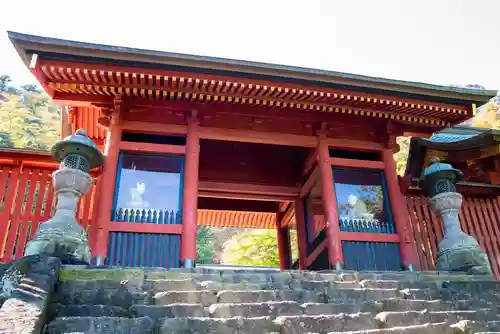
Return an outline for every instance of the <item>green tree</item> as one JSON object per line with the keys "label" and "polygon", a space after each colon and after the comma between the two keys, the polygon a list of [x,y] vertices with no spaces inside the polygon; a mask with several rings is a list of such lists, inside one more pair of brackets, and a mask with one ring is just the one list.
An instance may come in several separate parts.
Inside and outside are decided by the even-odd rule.
{"label": "green tree", "polygon": [[403,136],[397,138],[397,143],[399,146],[399,150],[394,156],[395,161],[396,163],[396,167],[398,175],[403,176],[405,172],[407,160],[408,159],[409,149],[411,137],[403,137]]}
{"label": "green tree", "polygon": [[214,235],[212,229],[208,227],[202,226],[198,226],[196,236],[196,262],[204,264],[211,264],[213,260],[213,254],[214,246],[213,241]]}
{"label": "green tree", "polygon": [[41,91],[38,87],[38,86],[31,84],[27,84],[20,87],[26,92],[42,93],[41,92]]}
{"label": "green tree", "polygon": [[4,148],[8,148],[13,146],[13,142],[12,142],[10,134],[2,131],[1,133],[0,131],[0,147]]}
{"label": "green tree", "polygon": [[7,90],[8,85],[11,81],[11,80],[10,76],[6,75],[0,75],[0,92],[6,92]]}
{"label": "green tree", "polygon": [[[276,230],[265,229],[267,230],[256,230],[249,232],[245,232],[237,234],[232,237],[224,244],[224,248],[222,256],[222,261],[224,264],[237,265],[262,266],[279,266],[279,262]],[[297,241],[295,231],[290,230],[290,236],[292,248],[292,258],[297,258]]]}

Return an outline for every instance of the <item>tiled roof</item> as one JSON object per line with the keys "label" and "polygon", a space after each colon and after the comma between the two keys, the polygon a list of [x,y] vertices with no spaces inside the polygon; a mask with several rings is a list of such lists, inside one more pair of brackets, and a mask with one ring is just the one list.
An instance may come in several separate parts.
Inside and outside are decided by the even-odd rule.
{"label": "tiled roof", "polygon": [[456,142],[468,139],[477,135],[478,134],[468,135],[461,135],[455,134],[457,135],[449,134],[445,134],[435,133],[428,140],[434,142],[445,143]]}

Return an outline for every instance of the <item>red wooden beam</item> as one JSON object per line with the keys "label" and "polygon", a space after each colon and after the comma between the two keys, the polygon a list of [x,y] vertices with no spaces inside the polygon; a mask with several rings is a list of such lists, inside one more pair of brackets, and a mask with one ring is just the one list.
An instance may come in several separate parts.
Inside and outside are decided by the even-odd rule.
{"label": "red wooden beam", "polygon": [[299,194],[299,189],[296,187],[274,186],[259,185],[243,183],[231,183],[221,182],[203,181],[199,181],[198,187],[200,191],[225,192],[229,192],[251,194],[275,195],[296,196]]}
{"label": "red wooden beam", "polygon": [[329,243],[328,252],[329,263],[339,271],[344,262],[342,246],[339,236],[340,230],[338,222],[339,221],[338,214],[337,201],[335,193],[334,182],[330,160],[327,139],[322,135],[320,135],[317,140],[318,164],[320,170],[321,184],[321,190],[324,214],[326,221],[326,239]]}
{"label": "red wooden beam", "polygon": [[253,194],[230,192],[210,191],[204,190],[198,190],[198,197],[217,198],[225,199],[246,200],[263,201],[280,202],[284,201],[288,202],[296,200],[296,196],[276,195],[257,194]]}
{"label": "red wooden beam", "polygon": [[327,246],[327,239],[325,239],[308,257],[306,262],[308,268],[313,263],[320,254],[324,251]]}
{"label": "red wooden beam", "polygon": [[109,231],[120,232],[145,233],[171,234],[182,235],[182,224],[164,224],[142,223],[138,223],[116,222],[110,222],[109,227]]}
{"label": "red wooden beam", "polygon": [[329,147],[341,149],[353,150],[368,151],[380,151],[384,149],[384,145],[381,143],[370,141],[366,141],[350,139],[346,139],[326,138],[326,141]]}
{"label": "red wooden beam", "polygon": [[181,252],[181,263],[189,268],[193,266],[196,259],[196,245],[197,213],[198,185],[199,177],[199,157],[200,153],[199,136],[199,122],[194,113],[188,123],[188,130],[186,144],[183,191],[182,198],[182,229]]}
{"label": "red wooden beam", "polygon": [[137,152],[158,153],[164,154],[183,155],[186,153],[186,147],[181,145],[154,144],[152,143],[130,142],[122,141],[119,146],[121,151]]}
{"label": "red wooden beam", "polygon": [[338,158],[329,158],[329,162],[332,166],[349,167],[358,168],[375,169],[379,169],[383,170],[385,166],[384,162],[380,161],[357,160],[352,159]]}
{"label": "red wooden beam", "polygon": [[318,181],[320,181],[320,170],[319,166],[316,166],[314,170],[309,177],[305,183],[302,187],[300,191],[300,197],[303,198],[307,196],[311,191]]}
{"label": "red wooden beam", "polygon": [[187,125],[166,124],[158,123],[153,123],[137,121],[129,121],[125,120],[120,123],[120,128],[124,131],[130,132],[149,133],[155,133],[168,135],[169,134],[180,134],[185,135],[187,132]]}
{"label": "red wooden beam", "polygon": [[304,176],[311,172],[311,170],[317,162],[317,153],[316,149],[312,149],[305,161],[302,172],[303,177]]}
{"label": "red wooden beam", "polygon": [[401,238],[396,234],[368,233],[370,232],[340,232],[340,239],[343,241],[378,242],[388,242],[399,243]]}

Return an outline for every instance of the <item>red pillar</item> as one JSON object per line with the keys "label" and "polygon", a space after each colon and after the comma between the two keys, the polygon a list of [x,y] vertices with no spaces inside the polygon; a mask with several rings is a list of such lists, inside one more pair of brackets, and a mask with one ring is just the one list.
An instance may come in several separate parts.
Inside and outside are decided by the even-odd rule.
{"label": "red pillar", "polygon": [[332,167],[329,161],[329,151],[325,136],[320,135],[318,138],[318,165],[320,169],[322,194],[324,213],[326,224],[326,234],[328,241],[328,254],[330,265],[334,265],[337,270],[341,269],[343,264],[343,253],[341,241],[337,205],[335,194],[333,175],[332,171]]}
{"label": "red pillar", "polygon": [[295,201],[296,225],[298,246],[299,260],[299,270],[307,270],[307,240],[304,205],[303,200],[304,199],[300,198]]}
{"label": "red pillar", "polygon": [[283,216],[283,213],[277,213],[276,225],[277,235],[278,254],[279,258],[280,270],[285,270],[290,269],[291,256],[290,251],[289,242],[289,232],[287,228],[281,227],[282,220]]}
{"label": "red pillar", "polygon": [[182,265],[186,268],[190,268],[194,267],[196,258],[196,242],[197,220],[198,175],[199,169],[199,132],[198,134],[199,125],[197,120],[193,118],[189,120],[188,125],[186,147],[184,174],[183,196],[182,203],[182,223],[181,260]]}
{"label": "red pillar", "polygon": [[102,174],[100,176],[99,201],[97,204],[97,210],[94,234],[95,245],[91,248],[93,257],[97,257],[97,264],[102,264],[107,255],[108,246],[109,230],[112,209],[114,197],[114,191],[116,179],[116,175],[119,153],[119,148],[122,132],[119,123],[122,100],[118,98],[115,102],[113,113],[110,117],[110,124],[108,128],[107,136],[104,154],[105,158]]}
{"label": "red pillar", "polygon": [[400,239],[400,248],[401,260],[404,267],[408,269],[410,265],[413,265],[415,269],[419,270],[420,266],[417,253],[412,241],[410,229],[409,214],[406,204],[406,201],[399,187],[395,161],[393,156],[393,152],[390,148],[383,151],[383,161],[385,165],[385,173],[386,183],[388,190],[388,194],[391,205],[392,212],[398,235]]}

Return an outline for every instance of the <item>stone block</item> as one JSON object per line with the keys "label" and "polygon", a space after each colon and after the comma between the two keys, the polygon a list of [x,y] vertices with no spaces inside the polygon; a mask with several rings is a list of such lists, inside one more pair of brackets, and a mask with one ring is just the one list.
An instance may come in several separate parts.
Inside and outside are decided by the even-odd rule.
{"label": "stone block", "polygon": [[130,309],[131,313],[135,316],[142,317],[149,317],[155,321],[161,318],[168,318],[191,317],[207,317],[209,314],[207,309],[203,305],[197,304],[191,304],[177,303],[163,306],[149,305],[133,305]]}
{"label": "stone block", "polygon": [[309,302],[323,302],[325,299],[323,294],[312,291],[296,290],[261,290],[241,291],[225,290],[219,292],[217,296],[220,303],[252,303],[259,302],[282,301],[296,301],[300,303]]}
{"label": "stone block", "polygon": [[206,306],[217,303],[218,299],[216,294],[212,291],[206,290],[202,291],[169,291],[156,293],[154,297],[154,305],[166,305],[176,303],[183,303],[200,304]]}
{"label": "stone block", "polygon": [[214,291],[235,290],[259,290],[270,289],[274,287],[268,283],[260,284],[254,284],[245,282],[237,283],[228,283],[209,281],[199,282],[200,289],[210,290]]}
{"label": "stone block", "polygon": [[0,332],[5,333],[20,333],[33,334],[42,332],[44,321],[48,314],[49,308],[50,296],[54,289],[54,285],[59,274],[60,260],[40,255],[32,255],[24,257],[4,266],[0,289],[3,295],[2,302],[0,309]]}
{"label": "stone block", "polygon": [[362,304],[356,303],[358,304],[350,303],[352,304],[340,303],[306,303],[302,305],[304,309],[304,315],[334,315],[342,313],[348,314],[361,312]]}
{"label": "stone block", "polygon": [[244,317],[248,318],[255,317],[265,317],[269,316],[273,318],[285,315],[295,315],[302,314],[303,310],[297,302],[289,301],[276,301],[272,302],[244,303],[224,303],[211,305],[209,309],[211,316],[215,318],[223,318]]}
{"label": "stone block", "polygon": [[436,323],[441,322],[456,323],[462,320],[469,320],[485,322],[493,317],[488,310],[475,310],[473,311],[415,311],[393,312],[381,312],[375,317],[387,328],[391,327],[417,325],[427,323]]}
{"label": "stone block", "polygon": [[107,317],[131,317],[131,314],[129,310],[121,307],[116,306],[102,305],[68,305],[56,304],[52,306],[53,310],[53,314],[57,317],[98,317],[102,316]]}
{"label": "stone block", "polygon": [[317,333],[336,332],[355,331],[366,330],[378,327],[378,323],[371,313],[357,313],[355,314],[321,315],[315,316],[308,315],[294,316],[284,316],[276,318],[275,323],[281,327],[280,333],[285,334],[308,333]]}
{"label": "stone block", "polygon": [[196,333],[231,334],[269,334],[279,332],[279,327],[275,325],[270,317],[250,318],[240,318],[217,319],[215,318],[187,318],[165,319],[161,322],[157,333],[161,334]]}
{"label": "stone block", "polygon": [[131,284],[140,286],[144,280],[144,271],[141,269],[108,268],[104,269],[98,268],[90,268],[83,266],[62,266],[59,277],[59,281],[89,281],[93,282],[98,281],[105,281],[126,282]]}
{"label": "stone block", "polygon": [[194,279],[181,279],[177,280],[171,279],[165,279],[151,280],[149,279],[144,281],[143,289],[155,292],[170,291],[188,291],[199,290],[199,286]]}
{"label": "stone block", "polygon": [[358,288],[356,289],[333,289],[328,291],[326,295],[327,301],[336,303],[351,302],[358,302],[371,301],[398,297],[398,290],[394,289],[370,289]]}
{"label": "stone block", "polygon": [[48,325],[47,330],[48,334],[84,333],[101,334],[117,333],[126,334],[152,334],[154,329],[154,324],[151,318],[146,317],[134,318],[132,319],[116,317],[63,317],[61,318],[57,318]]}

